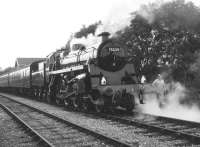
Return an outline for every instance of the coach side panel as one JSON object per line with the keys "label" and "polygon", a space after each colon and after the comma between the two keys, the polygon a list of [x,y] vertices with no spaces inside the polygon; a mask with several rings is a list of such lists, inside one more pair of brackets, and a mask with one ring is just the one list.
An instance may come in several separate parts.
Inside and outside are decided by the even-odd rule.
{"label": "coach side panel", "polygon": [[1,75],[0,78],[0,88],[7,87],[9,86],[8,74],[3,74],[5,75]]}
{"label": "coach side panel", "polygon": [[9,85],[10,87],[23,88],[30,88],[30,68],[28,67],[21,69],[13,72],[9,74]]}

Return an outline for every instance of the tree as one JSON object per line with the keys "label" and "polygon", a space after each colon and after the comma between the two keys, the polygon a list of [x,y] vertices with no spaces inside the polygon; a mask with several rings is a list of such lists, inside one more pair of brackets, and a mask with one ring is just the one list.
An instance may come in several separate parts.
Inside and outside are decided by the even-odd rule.
{"label": "tree", "polygon": [[117,34],[117,40],[126,44],[136,66],[136,70],[141,74],[145,74],[149,80],[150,79],[154,78],[155,74],[160,73],[160,67],[168,66],[171,69],[172,77],[176,80],[186,84],[186,82],[194,77],[194,73],[190,71],[190,67],[196,60],[196,53],[199,52],[200,46],[200,32],[199,28],[200,24],[200,9],[195,6],[191,2],[187,3],[181,0],[175,0],[177,1],[168,2],[163,4],[159,7],[152,7],[154,4],[143,6],[144,10],[146,8],[151,15],[151,17],[145,17],[141,15],[140,11],[135,12],[131,15],[135,16],[130,25],[124,30],[119,31]]}

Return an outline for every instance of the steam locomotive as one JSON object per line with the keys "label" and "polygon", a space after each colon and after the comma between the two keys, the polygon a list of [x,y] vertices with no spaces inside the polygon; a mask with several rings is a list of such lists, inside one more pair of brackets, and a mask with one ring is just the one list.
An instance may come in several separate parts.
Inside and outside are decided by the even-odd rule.
{"label": "steam locomotive", "polygon": [[72,46],[73,50],[67,55],[62,58],[61,59],[62,51],[58,51],[49,55],[47,59],[45,60],[34,62],[30,65],[0,76],[0,90],[17,92],[21,94],[30,95],[46,101],[49,103],[54,103],[68,107],[85,110],[92,109],[99,112],[112,109],[119,106],[128,110],[129,111],[133,110],[135,105],[135,98],[139,96],[140,92],[140,87],[137,75],[133,63],[128,60],[128,56],[127,49],[113,40],[109,38],[109,32],[104,32],[98,35],[102,37],[102,42],[98,48],[87,48],[82,44],[75,44]]}

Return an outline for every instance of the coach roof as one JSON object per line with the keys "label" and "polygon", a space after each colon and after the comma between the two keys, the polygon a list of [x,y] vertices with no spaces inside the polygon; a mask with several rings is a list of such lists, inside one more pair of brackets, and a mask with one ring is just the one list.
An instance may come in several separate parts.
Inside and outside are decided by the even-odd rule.
{"label": "coach roof", "polygon": [[15,67],[20,67],[32,64],[34,62],[39,61],[43,61],[47,59],[45,58],[17,58],[15,63]]}

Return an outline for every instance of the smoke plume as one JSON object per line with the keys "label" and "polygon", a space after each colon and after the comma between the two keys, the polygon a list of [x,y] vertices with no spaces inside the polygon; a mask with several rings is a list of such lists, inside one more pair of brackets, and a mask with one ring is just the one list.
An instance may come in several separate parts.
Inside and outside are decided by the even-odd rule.
{"label": "smoke plume", "polygon": [[85,37],[79,38],[74,38],[71,43],[72,44],[80,42],[85,44],[86,46],[90,46],[97,47],[101,42],[101,38],[96,36],[99,36],[97,35],[103,32],[109,32],[111,35],[111,37],[115,36],[115,33],[121,30],[130,25],[131,21],[132,20],[134,16],[130,14],[138,9],[141,4],[136,5],[134,1],[130,0],[125,0],[127,1],[122,0],[120,1],[116,1],[111,8],[107,16],[106,15],[102,21],[101,19],[101,25],[98,25],[98,26],[94,34],[89,34],[86,39]]}

